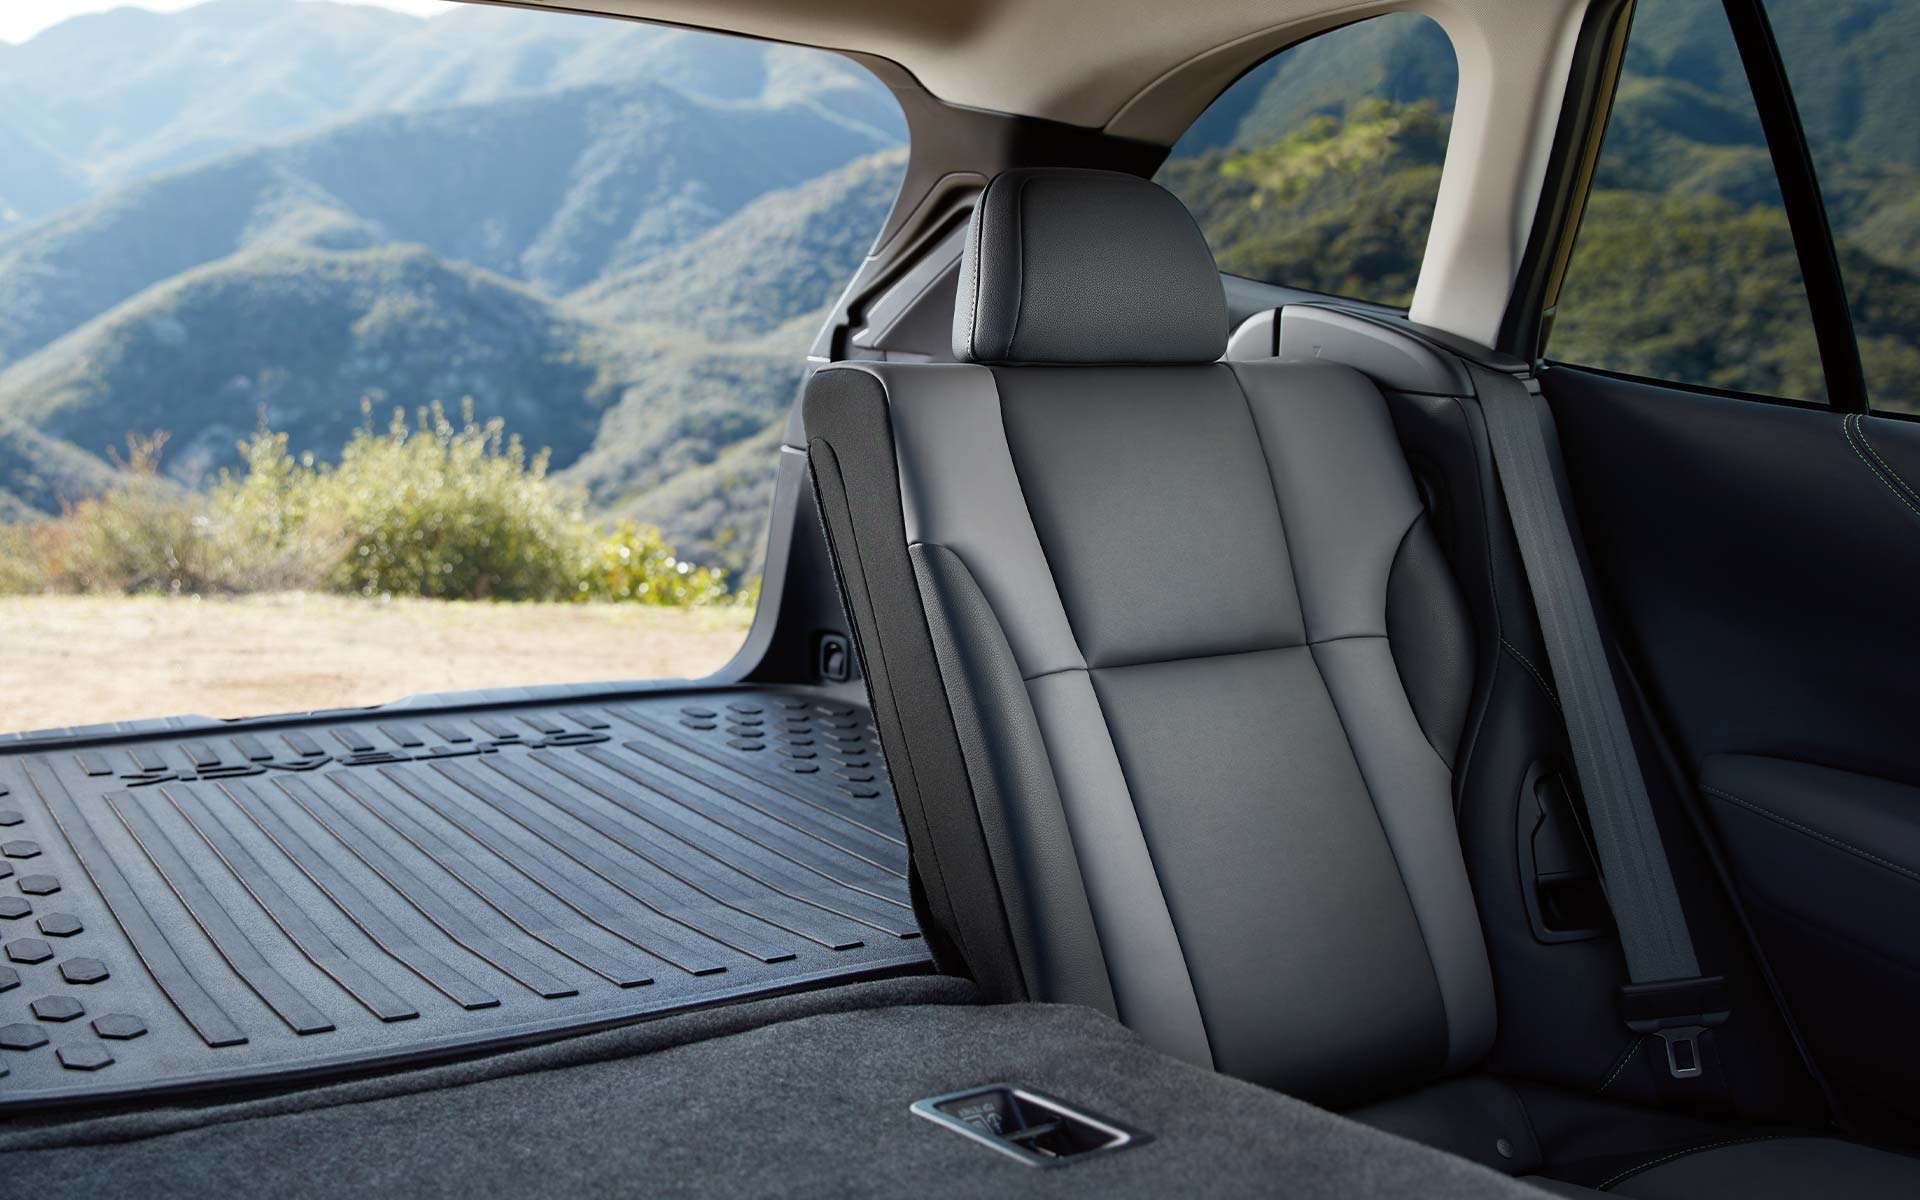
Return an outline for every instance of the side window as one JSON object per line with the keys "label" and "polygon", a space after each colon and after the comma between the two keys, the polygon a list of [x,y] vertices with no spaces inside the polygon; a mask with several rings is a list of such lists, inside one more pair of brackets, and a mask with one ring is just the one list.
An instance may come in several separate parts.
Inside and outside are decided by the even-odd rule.
{"label": "side window", "polygon": [[1835,243],[1870,399],[1874,408],[1920,414],[1920,104],[1910,78],[1910,66],[1920,54],[1920,8],[1904,4],[1810,4],[1795,0],[1766,0],[1765,9],[1783,61],[1814,164]]}
{"label": "side window", "polygon": [[1554,314],[1546,353],[1554,360],[1691,385],[1817,402],[1827,399],[1822,364],[1788,219],[1756,107],[1724,10],[1718,0],[1639,0],[1596,173]]}
{"label": "side window", "polygon": [[1440,27],[1427,17],[1401,13],[1360,21],[1295,45],[1260,64],[1217,98],[1178,142],[1156,178],[1192,209],[1223,271],[1257,280],[1397,306],[1411,298],[1431,222],[1456,94],[1457,68],[1451,44]]}
{"label": "side window", "polygon": [[572,14],[421,0],[114,3],[0,0],[0,643],[0,733],[197,713],[221,718],[371,705],[414,694],[707,675],[739,650],[755,613],[783,431],[812,337],[883,223],[906,167],[906,123],[886,86],[852,60],[819,50]]}

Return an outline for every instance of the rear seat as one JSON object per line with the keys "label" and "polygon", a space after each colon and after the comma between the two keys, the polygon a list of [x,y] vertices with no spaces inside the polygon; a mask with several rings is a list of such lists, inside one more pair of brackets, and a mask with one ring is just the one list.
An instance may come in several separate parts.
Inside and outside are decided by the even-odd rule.
{"label": "rear seat", "polygon": [[[914,850],[924,925],[937,952],[1002,998],[1078,1002],[1116,1017],[1175,1056],[1334,1107],[1389,1101],[1381,1123],[1412,1133],[1453,1123],[1495,1084],[1472,1075],[1492,1046],[1496,1019],[1491,969],[1454,822],[1450,774],[1473,686],[1472,627],[1377,390],[1362,374],[1327,362],[1221,362],[1227,319],[1218,274],[1195,224],[1173,196],[1139,178],[1087,171],[1031,170],[1001,174],[984,191],[969,230],[955,315],[955,365],[841,363],[815,373],[805,410],[816,479]],[[1701,1148],[1635,1157],[1625,1136],[1606,1173],[1571,1177],[1623,1195],[1920,1194],[1920,1161],[1824,1139],[1767,1140],[1702,1125]],[[1483,1108],[1526,1127],[1518,1105],[1497,1096]],[[1531,1171],[1541,1156],[1524,1152],[1494,1165]]]}

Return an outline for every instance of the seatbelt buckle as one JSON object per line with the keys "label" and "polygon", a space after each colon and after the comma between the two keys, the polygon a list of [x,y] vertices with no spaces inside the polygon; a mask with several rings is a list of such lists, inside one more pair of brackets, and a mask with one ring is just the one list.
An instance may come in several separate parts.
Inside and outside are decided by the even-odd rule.
{"label": "seatbelt buckle", "polygon": [[1703,1074],[1699,1037],[1707,1031],[1705,1026],[1688,1025],[1659,1029],[1655,1033],[1664,1043],[1669,1073],[1674,1079],[1691,1079]]}
{"label": "seatbelt buckle", "polygon": [[1629,1030],[1659,1037],[1664,1045],[1669,1073],[1674,1079],[1694,1079],[1705,1073],[1699,1038],[1711,1028],[1724,1023],[1731,1014],[1723,975],[1624,985],[1621,990],[1622,1015]]}

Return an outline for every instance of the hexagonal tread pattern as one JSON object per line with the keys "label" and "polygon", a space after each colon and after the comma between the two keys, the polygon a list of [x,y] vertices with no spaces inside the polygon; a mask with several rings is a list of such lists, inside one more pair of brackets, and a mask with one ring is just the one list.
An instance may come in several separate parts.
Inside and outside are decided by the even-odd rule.
{"label": "hexagonal tread pattern", "polygon": [[60,964],[59,970],[63,979],[72,984],[81,985],[90,985],[99,983],[109,978],[109,971],[105,963],[96,958],[86,957],[76,957]]}
{"label": "hexagonal tread pattern", "polygon": [[64,1067],[72,1070],[85,1071],[95,1071],[110,1065],[115,1061],[112,1054],[103,1047],[96,1044],[81,1044],[70,1046],[61,1046],[55,1053]]}
{"label": "hexagonal tread pattern", "polygon": [[104,1015],[95,1019],[91,1024],[95,1031],[100,1037],[115,1040],[128,1040],[140,1037],[149,1030],[143,1019],[130,1014],[116,1013]]}
{"label": "hexagonal tread pattern", "polygon": [[7,958],[16,963],[31,965],[47,961],[53,957],[54,952],[48,942],[35,938],[17,938],[4,944]]}
{"label": "hexagonal tread pattern", "polygon": [[52,1022],[65,1022],[74,1020],[84,1015],[84,1006],[78,1001],[70,997],[62,996],[48,996],[33,1001],[29,1007],[37,1019]]}

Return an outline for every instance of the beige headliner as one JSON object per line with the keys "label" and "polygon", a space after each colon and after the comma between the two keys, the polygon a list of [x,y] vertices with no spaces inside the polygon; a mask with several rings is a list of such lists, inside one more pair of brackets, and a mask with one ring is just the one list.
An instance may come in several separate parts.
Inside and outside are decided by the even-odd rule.
{"label": "beige headliner", "polygon": [[1042,117],[1159,143],[1171,142],[1221,89],[1274,49],[1338,24],[1387,11],[1418,11],[1438,21],[1455,45],[1461,83],[1442,187],[1412,312],[1414,319],[1487,343],[1494,339],[1531,222],[1585,0],[938,0],[728,0],[518,0],[520,6],[603,12],[880,56],[905,67],[932,94],[951,104]]}

